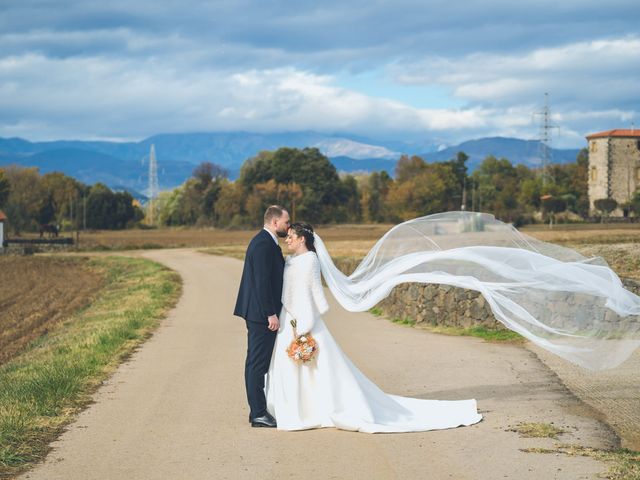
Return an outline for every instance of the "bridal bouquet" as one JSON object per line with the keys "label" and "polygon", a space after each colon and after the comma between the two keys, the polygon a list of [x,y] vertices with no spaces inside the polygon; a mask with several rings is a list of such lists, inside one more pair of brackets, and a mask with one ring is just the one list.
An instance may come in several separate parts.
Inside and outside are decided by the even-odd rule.
{"label": "bridal bouquet", "polygon": [[292,360],[304,363],[308,362],[314,358],[318,348],[316,340],[312,337],[310,333],[298,335],[296,329],[297,323],[295,319],[290,322],[293,328],[294,338],[289,346],[286,350],[288,355]]}

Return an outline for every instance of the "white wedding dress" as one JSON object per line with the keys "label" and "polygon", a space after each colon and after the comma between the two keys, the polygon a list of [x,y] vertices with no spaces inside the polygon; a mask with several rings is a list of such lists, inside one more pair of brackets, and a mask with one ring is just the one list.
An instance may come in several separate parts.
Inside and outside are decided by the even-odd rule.
{"label": "white wedding dress", "polygon": [[[268,411],[275,417],[280,430],[300,430],[327,427],[370,433],[385,432],[406,432],[444,429],[477,423],[483,418],[477,411],[476,400],[448,401],[415,399],[386,394],[358,370],[340,348],[330,333],[320,316],[329,309],[321,283],[319,262],[315,253],[308,252],[297,256],[287,257],[284,272],[283,295],[283,309],[280,316],[281,325],[276,341],[265,387]],[[298,333],[310,332],[319,344],[315,359],[306,364],[297,363],[288,357],[286,349],[293,339],[293,329],[290,323],[291,318],[296,318]]]}

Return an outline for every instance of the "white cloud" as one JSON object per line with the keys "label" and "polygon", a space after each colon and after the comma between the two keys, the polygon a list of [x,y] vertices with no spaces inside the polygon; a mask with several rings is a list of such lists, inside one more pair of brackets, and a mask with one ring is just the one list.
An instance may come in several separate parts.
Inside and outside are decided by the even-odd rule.
{"label": "white cloud", "polygon": [[438,84],[452,88],[456,96],[469,101],[495,105],[512,105],[516,103],[539,103],[544,92],[550,92],[556,104],[589,107],[610,107],[628,103],[631,98],[637,108],[640,102],[636,93],[640,78],[640,37],[625,37],[615,39],[595,40],[548,48],[538,48],[523,54],[505,53],[476,53],[460,58],[429,58],[417,64],[411,65],[395,64],[390,72],[400,83],[417,84]]}
{"label": "white cloud", "polygon": [[[32,139],[55,138],[139,138],[158,133],[212,130],[316,130],[374,135],[386,138],[403,137],[449,143],[487,135],[508,135],[531,138],[538,134],[534,113],[540,109],[544,92],[550,92],[555,122],[561,126],[566,144],[581,145],[585,132],[623,126],[639,120],[640,45],[635,4],[627,0],[611,0],[610,4],[579,0],[513,3],[502,0],[474,1],[456,5],[440,0],[408,0],[369,2],[257,2],[253,0],[198,2],[173,0],[159,4],[146,0],[134,1],[60,0],[56,2],[25,0],[0,6],[0,136],[17,135]],[[386,67],[399,89],[404,84],[423,85],[451,93],[433,105],[464,105],[459,108],[419,108],[414,105],[430,106],[428,101],[414,102],[408,94],[397,96],[405,101],[387,99],[382,91],[370,96],[358,91],[357,80],[348,88],[339,87],[336,79],[352,72],[379,72]]]}
{"label": "white cloud", "polygon": [[[95,58],[52,59],[39,55],[30,54],[0,60],[0,75],[4,80],[0,90],[0,101],[5,108],[0,115],[0,136],[10,132],[31,138],[59,135],[63,130],[76,137],[117,136],[141,137],[165,131],[222,130],[240,129],[262,131],[314,129],[326,131],[346,130],[363,133],[378,132],[418,132],[426,130],[455,130],[485,125],[487,112],[480,109],[458,110],[434,109],[420,109],[391,100],[370,97],[335,85],[332,77],[298,70],[290,67],[270,70],[252,70],[230,74],[208,70],[180,72],[156,59],[141,63],[115,59]],[[16,122],[10,112],[19,112],[20,121]],[[38,131],[29,131],[33,125],[38,125]]]}

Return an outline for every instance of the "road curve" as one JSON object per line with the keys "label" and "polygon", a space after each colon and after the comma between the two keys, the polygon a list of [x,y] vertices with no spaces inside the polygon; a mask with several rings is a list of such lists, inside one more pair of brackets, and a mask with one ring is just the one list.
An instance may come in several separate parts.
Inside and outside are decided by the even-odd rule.
{"label": "road curve", "polygon": [[524,447],[553,447],[555,440],[522,438],[509,429],[520,422],[552,422],[569,430],[560,441],[595,447],[610,447],[615,440],[606,426],[591,418],[591,411],[573,397],[533,353],[519,346],[486,343],[474,338],[443,336],[400,326],[366,313],[353,314],[342,310],[327,291],[331,309],[325,318],[337,341],[363,372],[389,393],[425,398],[446,399],[476,398],[485,420],[474,426],[441,431],[405,434],[366,434],[327,429],[299,432],[280,432],[269,429],[253,429],[248,426],[243,376],[246,330],[243,321],[231,315],[243,262],[234,259],[208,255],[189,249],[168,249],[137,253],[166,265],[180,273],[184,282],[183,296],[153,336],[94,394],[94,401],[58,439],[45,461],[19,478],[55,480],[124,479],[279,479],[302,476],[310,478],[495,479],[564,479],[594,478],[607,467],[591,458],[521,452]]}

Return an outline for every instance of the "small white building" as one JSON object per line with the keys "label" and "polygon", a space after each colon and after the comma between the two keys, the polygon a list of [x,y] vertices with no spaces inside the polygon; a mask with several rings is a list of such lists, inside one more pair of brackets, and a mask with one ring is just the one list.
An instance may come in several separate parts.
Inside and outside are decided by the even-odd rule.
{"label": "small white building", "polygon": [[7,219],[6,215],[0,209],[0,253],[3,249],[4,241],[4,223]]}

